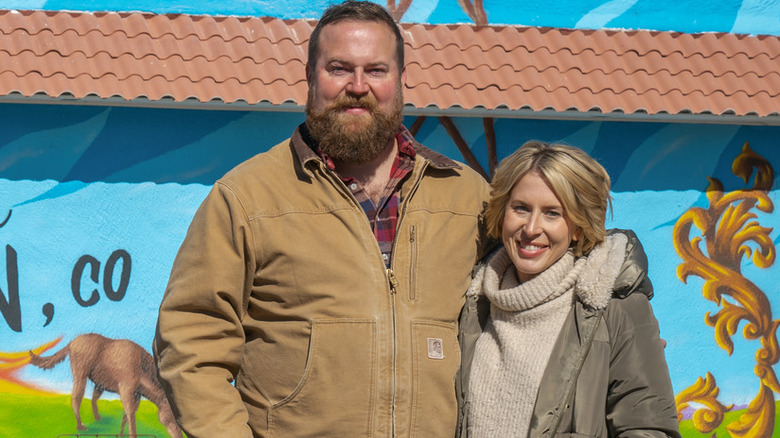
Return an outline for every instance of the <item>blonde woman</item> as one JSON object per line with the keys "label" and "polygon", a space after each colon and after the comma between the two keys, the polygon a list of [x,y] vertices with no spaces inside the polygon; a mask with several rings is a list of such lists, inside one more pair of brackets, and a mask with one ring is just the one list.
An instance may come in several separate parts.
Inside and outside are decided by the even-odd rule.
{"label": "blonde woman", "polygon": [[489,233],[504,244],[476,269],[461,319],[462,367],[457,381],[461,407],[459,436],[472,438],[565,436],[572,437],[679,437],[675,404],[658,325],[648,301],[652,296],[652,286],[646,276],[646,258],[635,235],[629,231],[608,234],[605,229],[606,212],[611,206],[609,176],[603,167],[579,148],[530,141],[504,160],[497,168],[485,217]]}

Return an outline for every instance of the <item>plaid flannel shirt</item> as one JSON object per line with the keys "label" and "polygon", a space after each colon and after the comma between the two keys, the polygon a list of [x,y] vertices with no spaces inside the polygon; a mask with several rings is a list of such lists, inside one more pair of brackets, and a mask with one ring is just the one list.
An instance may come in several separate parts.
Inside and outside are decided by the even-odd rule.
{"label": "plaid flannel shirt", "polygon": [[[372,229],[379,245],[386,267],[390,267],[392,252],[392,247],[395,236],[398,214],[398,208],[401,203],[400,194],[400,188],[402,181],[413,171],[415,154],[413,137],[406,128],[401,127],[396,135],[396,139],[398,146],[398,151],[391,169],[390,177],[377,205],[372,200],[355,179],[339,175],[361,206],[368,218]],[[335,171],[335,165],[332,158],[321,151],[317,150],[318,155],[323,159],[328,169]]]}

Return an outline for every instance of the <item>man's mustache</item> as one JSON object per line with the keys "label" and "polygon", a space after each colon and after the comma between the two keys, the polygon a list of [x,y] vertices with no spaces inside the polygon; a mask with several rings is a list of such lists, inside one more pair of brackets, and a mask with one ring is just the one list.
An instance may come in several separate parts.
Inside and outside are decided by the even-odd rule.
{"label": "man's mustache", "polygon": [[358,98],[352,96],[344,95],[337,98],[336,101],[332,104],[330,109],[338,111],[353,108],[363,108],[368,110],[373,114],[377,109],[377,101],[372,95],[365,95]]}

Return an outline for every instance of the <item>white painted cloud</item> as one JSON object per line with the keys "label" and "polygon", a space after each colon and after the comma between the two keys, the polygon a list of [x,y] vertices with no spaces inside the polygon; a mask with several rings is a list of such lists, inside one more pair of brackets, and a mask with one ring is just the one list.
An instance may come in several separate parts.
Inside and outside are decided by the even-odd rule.
{"label": "white painted cloud", "polygon": [[575,24],[575,28],[597,29],[606,27],[607,23],[626,12],[629,8],[635,4],[638,0],[612,0],[592,10],[584,16]]}
{"label": "white painted cloud", "polygon": [[32,10],[39,9],[43,9],[46,3],[46,0],[7,0],[2,2],[2,8],[5,9]]}
{"label": "white painted cloud", "polygon": [[764,34],[778,35],[780,32],[780,3],[775,1],[763,0],[744,0],[738,12],[731,32],[734,33],[751,34],[755,35]]}
{"label": "white painted cloud", "polygon": [[429,18],[438,5],[439,1],[437,0],[431,0],[429,1],[413,1],[408,9],[402,18],[402,22],[426,23],[430,23]]}

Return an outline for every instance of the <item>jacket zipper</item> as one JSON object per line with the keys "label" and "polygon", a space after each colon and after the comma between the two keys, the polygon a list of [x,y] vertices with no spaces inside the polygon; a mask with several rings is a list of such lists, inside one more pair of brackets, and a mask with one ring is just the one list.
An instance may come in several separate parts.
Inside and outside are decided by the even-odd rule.
{"label": "jacket zipper", "polygon": [[[396,296],[398,281],[394,273],[394,267],[396,259],[395,255],[398,238],[398,233],[396,232],[391,249],[391,259],[390,268],[386,270],[390,289],[392,308],[393,340],[392,388],[391,425],[391,436],[396,437],[395,426],[396,418],[395,418],[397,371],[397,319]],[[412,197],[419,185],[422,177],[419,177],[414,183],[402,204],[397,223],[396,230],[400,230],[403,223],[408,205],[408,199]],[[427,167],[427,162],[424,162],[420,171],[421,176]]]}
{"label": "jacket zipper", "polygon": [[396,387],[397,381],[396,377],[397,363],[397,323],[396,300],[396,296],[398,281],[392,269],[388,268],[386,271],[388,281],[390,288],[390,296],[392,304],[392,330],[393,344],[392,367],[392,383],[391,406],[391,436],[395,438],[395,417],[396,395]]}

